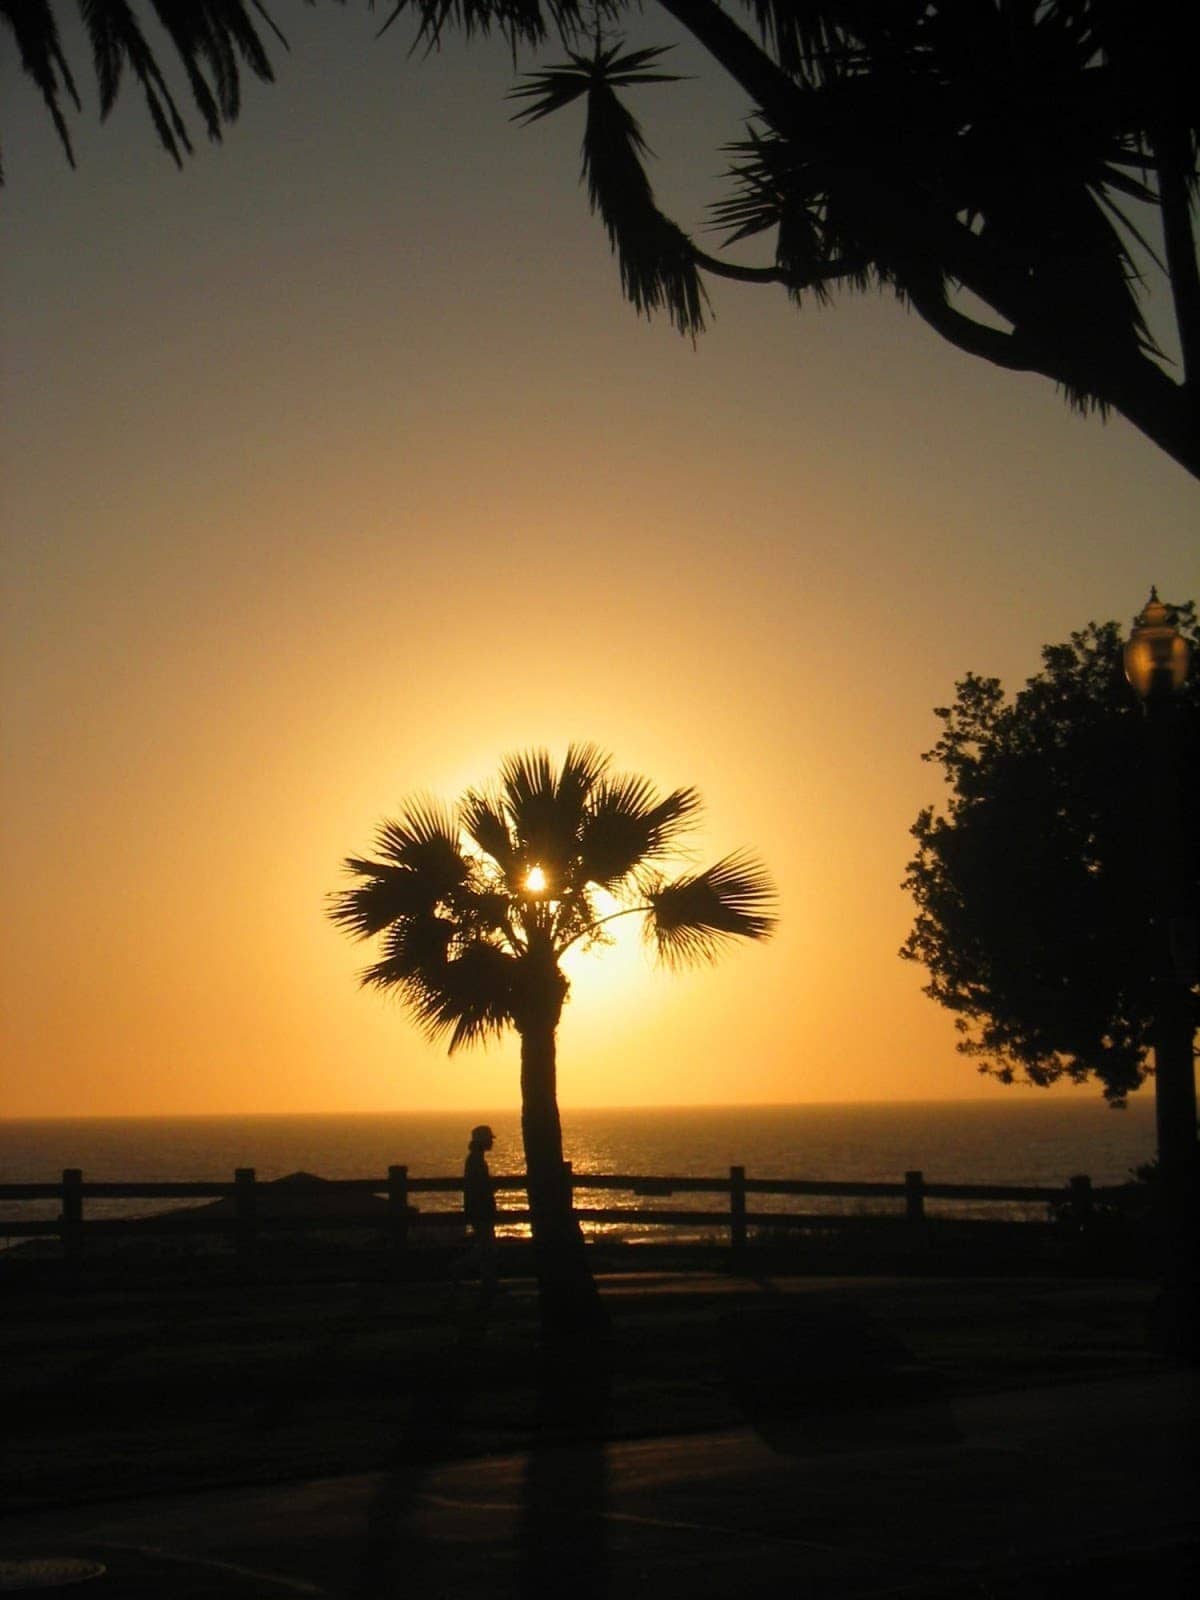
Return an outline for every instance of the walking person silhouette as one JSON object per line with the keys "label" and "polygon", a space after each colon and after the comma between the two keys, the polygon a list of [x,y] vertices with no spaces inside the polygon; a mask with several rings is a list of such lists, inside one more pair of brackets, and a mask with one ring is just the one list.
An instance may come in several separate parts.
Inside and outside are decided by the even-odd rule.
{"label": "walking person silhouette", "polygon": [[480,1281],[480,1303],[485,1306],[494,1298],[498,1288],[498,1266],[495,1234],[496,1200],[486,1156],[494,1143],[494,1133],[488,1125],[480,1125],[472,1129],[463,1174],[463,1212],[473,1236],[473,1247],[460,1262],[454,1275],[456,1285],[468,1265],[477,1265]]}

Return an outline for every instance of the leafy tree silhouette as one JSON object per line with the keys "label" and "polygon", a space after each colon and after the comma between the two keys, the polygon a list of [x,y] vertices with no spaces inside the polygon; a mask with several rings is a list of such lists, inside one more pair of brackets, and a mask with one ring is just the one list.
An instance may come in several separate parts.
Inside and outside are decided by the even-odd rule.
{"label": "leafy tree silhouette", "polygon": [[[905,882],[918,910],[901,955],[928,968],[927,994],[955,1014],[962,1050],[1004,1081],[1098,1080],[1107,1099],[1118,1104],[1144,1081],[1158,999],[1158,947],[1149,936],[1157,891],[1146,862],[1155,806],[1145,718],[1123,674],[1121,628],[1112,622],[1089,625],[1043,652],[1043,668],[1010,700],[998,680],[970,674],[956,686],[955,703],[937,710],[943,733],[924,759],[940,765],[951,791],[947,809],[924,808],[912,829],[917,845]],[[1200,911],[1200,860],[1195,849],[1200,791],[1200,675],[1195,666],[1200,635],[1193,603],[1173,607],[1177,624],[1193,645],[1193,670],[1178,696],[1176,750],[1185,839],[1191,841],[1191,861],[1180,865],[1179,893],[1193,917]],[[1200,1022],[1200,995],[1194,995],[1196,1024]]]}
{"label": "leafy tree silhouette", "polygon": [[[708,869],[668,878],[661,869],[699,813],[699,795],[689,787],[661,796],[644,777],[612,773],[609,757],[590,745],[574,745],[557,770],[544,749],[516,755],[503,761],[496,786],[470,789],[452,811],[427,798],[415,801],[377,830],[375,858],[349,857],[345,866],[360,882],[332,896],[332,920],[355,939],[382,938],[382,954],[361,974],[364,985],[397,992],[430,1038],[449,1037],[450,1052],[515,1029],[520,1038],[523,1139],[543,1331],[548,1338],[573,1337],[604,1324],[564,1169],[556,1080],[556,1032],[569,987],[560,962],[568,949],[605,942],[607,927],[619,917],[640,916],[645,935],[668,967],[711,960],[732,940],[762,940],[773,932],[775,891],[762,865],[744,853],[727,856]],[[607,911],[600,890],[618,904]]]}

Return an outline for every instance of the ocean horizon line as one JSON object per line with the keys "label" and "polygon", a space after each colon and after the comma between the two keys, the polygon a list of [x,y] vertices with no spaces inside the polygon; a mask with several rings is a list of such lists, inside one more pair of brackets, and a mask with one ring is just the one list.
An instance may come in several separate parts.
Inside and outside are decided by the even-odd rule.
{"label": "ocean horizon line", "polygon": [[[1128,1106],[1106,1106],[1099,1092],[1048,1093],[1033,1086],[1015,1086],[1028,1092],[991,1098],[890,1098],[839,1100],[680,1102],[671,1103],[559,1105],[563,1117],[576,1113],[669,1113],[798,1111],[809,1109],[930,1108],[986,1109],[990,1111],[1017,1106],[1041,1108],[1075,1106],[1123,1112],[1141,1105],[1153,1106],[1153,1093],[1131,1096]],[[269,1110],[116,1112],[94,1113],[58,1112],[0,1116],[0,1125],[57,1122],[145,1122],[289,1119],[337,1119],[354,1120],[387,1117],[479,1117],[520,1114],[520,1103],[466,1107],[395,1107],[358,1110]]]}

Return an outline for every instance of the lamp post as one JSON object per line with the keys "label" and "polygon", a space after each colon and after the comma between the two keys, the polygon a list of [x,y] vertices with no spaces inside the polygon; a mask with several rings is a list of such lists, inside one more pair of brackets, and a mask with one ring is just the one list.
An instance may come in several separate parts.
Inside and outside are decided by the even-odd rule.
{"label": "lamp post", "polygon": [[1155,1095],[1164,1252],[1165,1285],[1160,1305],[1162,1341],[1171,1353],[1193,1358],[1200,1352],[1200,1298],[1197,1288],[1200,1229],[1197,1225],[1197,1164],[1193,986],[1198,975],[1192,835],[1184,828],[1179,762],[1179,692],[1187,677],[1190,651],[1154,588],[1124,648],[1125,675],[1143,702],[1146,714],[1150,837],[1148,846],[1153,904],[1151,927],[1154,998],[1152,1037],[1155,1062]]}

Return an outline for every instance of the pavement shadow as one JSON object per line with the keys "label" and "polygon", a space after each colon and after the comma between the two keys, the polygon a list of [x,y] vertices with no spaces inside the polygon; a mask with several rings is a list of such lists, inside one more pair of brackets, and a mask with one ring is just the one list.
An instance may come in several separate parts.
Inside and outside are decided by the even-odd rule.
{"label": "pavement shadow", "polygon": [[414,1393],[412,1409],[396,1449],[368,1508],[366,1533],[357,1578],[349,1592],[358,1600],[377,1600],[399,1594],[439,1595],[445,1592],[444,1556],[432,1549],[411,1515],[431,1467],[455,1457],[461,1422],[480,1383],[481,1356],[490,1318],[482,1308],[463,1318],[441,1357]]}
{"label": "pavement shadow", "polygon": [[606,1442],[610,1422],[611,1364],[606,1345],[575,1354],[545,1349],[531,1370],[534,1385],[520,1433],[526,1460],[514,1507],[516,1526],[506,1553],[501,1528],[508,1509],[503,1491],[495,1508],[500,1542],[490,1556],[485,1543],[473,1549],[450,1542],[429,1526],[423,1503],[433,1469],[460,1460],[464,1433],[495,1380],[494,1361],[484,1360],[489,1314],[478,1309],[465,1318],[418,1391],[392,1459],[372,1496],[356,1578],[349,1592],[358,1600],[382,1600],[402,1593],[451,1598],[475,1581],[479,1570],[490,1571],[501,1592],[539,1600],[558,1594],[577,1600],[598,1600],[609,1593]]}
{"label": "pavement shadow", "polygon": [[571,1354],[547,1350],[539,1366],[534,1440],[525,1473],[518,1541],[518,1595],[533,1600],[561,1594],[573,1600],[600,1600],[609,1593],[607,1428],[609,1424],[612,1377],[608,1349],[602,1345]]}
{"label": "pavement shadow", "polygon": [[721,1317],[720,1334],[723,1369],[731,1395],[764,1441],[780,1454],[801,1455],[959,1444],[962,1436],[938,1375],[920,1366],[912,1351],[897,1335],[859,1305],[805,1294],[787,1298],[773,1291],[768,1301],[735,1307]]}

